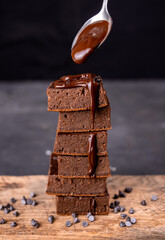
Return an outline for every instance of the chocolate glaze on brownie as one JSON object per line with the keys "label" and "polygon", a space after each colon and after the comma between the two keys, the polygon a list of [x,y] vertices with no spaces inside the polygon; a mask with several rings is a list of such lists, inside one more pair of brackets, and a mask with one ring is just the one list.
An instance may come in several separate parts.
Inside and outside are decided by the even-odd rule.
{"label": "chocolate glaze on brownie", "polygon": [[[47,90],[48,102],[48,110],[51,111],[78,111],[82,110],[91,109],[91,104],[92,98],[91,98],[88,90],[85,83],[83,86],[68,88],[55,88],[54,84],[61,80],[60,79],[51,83]],[[104,91],[103,84],[101,78],[96,76],[93,80],[89,76],[89,79],[85,79],[85,81],[89,81],[89,84],[93,82],[96,83],[97,80],[99,86],[98,88],[98,92],[95,104],[96,108],[99,107],[103,107],[108,105],[108,102],[105,90]]]}
{"label": "chocolate glaze on brownie", "polygon": [[97,105],[98,92],[99,84],[101,81],[101,80],[98,75],[97,77],[95,74],[86,73],[86,74],[75,75],[65,76],[54,82],[54,87],[57,89],[69,88],[84,87],[88,89],[90,96],[90,106],[92,114],[93,125],[92,125],[94,129],[94,120],[95,112],[97,107],[96,103]]}

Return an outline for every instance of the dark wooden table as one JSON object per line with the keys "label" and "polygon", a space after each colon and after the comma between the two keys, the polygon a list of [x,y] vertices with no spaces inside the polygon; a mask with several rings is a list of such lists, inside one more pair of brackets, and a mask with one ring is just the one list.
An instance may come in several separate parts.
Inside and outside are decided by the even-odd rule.
{"label": "dark wooden table", "polygon": [[[130,174],[134,175],[141,174],[165,174],[165,149],[164,145],[165,137],[165,81],[145,81],[136,82],[104,81],[105,88],[111,103],[112,111],[112,129],[109,133],[108,140],[108,149],[110,160],[111,169],[113,174]],[[47,101],[46,90],[52,80],[44,82],[38,81],[39,82],[12,83],[0,82],[0,175],[20,175],[43,174],[47,174],[49,163],[49,156],[45,154],[47,150],[52,150],[56,131],[58,113],[47,112]]]}

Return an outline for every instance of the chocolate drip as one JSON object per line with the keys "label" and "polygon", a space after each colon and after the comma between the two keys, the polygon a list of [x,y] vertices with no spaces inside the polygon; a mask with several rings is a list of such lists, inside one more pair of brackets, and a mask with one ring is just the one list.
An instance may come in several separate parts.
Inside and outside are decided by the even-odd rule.
{"label": "chocolate drip", "polygon": [[82,31],[77,40],[72,50],[71,55],[74,62],[78,64],[82,64],[89,56],[100,44],[104,39],[106,36],[108,32],[109,24],[107,21],[103,20],[102,21],[98,21],[93,23],[89,25]]}
{"label": "chocolate drip", "polygon": [[96,108],[97,108],[98,96],[99,83],[101,82],[101,79],[97,76],[94,74],[87,73],[87,74],[65,76],[54,82],[54,86],[56,89],[71,88],[81,87],[85,87],[88,89],[90,96],[90,107],[92,114],[92,127],[94,130],[94,120]]}
{"label": "chocolate drip", "polygon": [[96,147],[96,133],[91,133],[93,134],[90,134],[88,141],[88,160],[89,166],[88,171],[88,175],[91,176],[93,175],[95,178],[95,171],[97,163]]}

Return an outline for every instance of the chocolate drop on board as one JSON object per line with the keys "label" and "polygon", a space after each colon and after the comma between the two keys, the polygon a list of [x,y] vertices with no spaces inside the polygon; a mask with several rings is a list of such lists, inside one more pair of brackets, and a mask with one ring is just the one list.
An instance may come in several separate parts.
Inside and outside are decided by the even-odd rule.
{"label": "chocolate drop on board", "polygon": [[95,175],[95,171],[97,162],[96,157],[97,159],[96,152],[96,133],[91,133],[93,134],[90,134],[88,141],[88,164],[89,162],[88,174],[89,176],[94,175]]}
{"label": "chocolate drop on board", "polygon": [[98,98],[98,94],[99,82],[101,82],[101,79],[97,76],[95,74],[85,73],[87,74],[74,75],[66,76],[62,77],[58,80],[55,81],[54,86],[56,89],[73,88],[80,87],[84,87],[88,89],[90,96],[90,103],[92,115],[92,126],[94,130],[94,123],[95,111],[97,107]]}
{"label": "chocolate drop on board", "polygon": [[106,36],[108,32],[109,24],[107,21],[103,20],[99,21],[92,23],[85,28],[80,34],[71,52],[71,54],[72,58],[75,63],[80,64],[84,63],[85,61],[89,56],[100,44],[104,39]]}

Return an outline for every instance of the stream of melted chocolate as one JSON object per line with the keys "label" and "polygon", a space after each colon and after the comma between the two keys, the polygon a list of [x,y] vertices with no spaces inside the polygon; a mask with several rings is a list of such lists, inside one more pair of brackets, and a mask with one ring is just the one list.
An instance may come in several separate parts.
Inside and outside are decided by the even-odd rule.
{"label": "stream of melted chocolate", "polygon": [[88,141],[88,160],[89,166],[88,171],[88,175],[91,176],[93,175],[95,178],[95,171],[97,164],[96,146],[96,133],[91,133],[93,134],[90,134]]}
{"label": "stream of melted chocolate", "polygon": [[72,50],[71,55],[74,62],[78,64],[82,64],[89,56],[100,44],[104,39],[106,36],[108,32],[109,23],[107,21],[103,20],[92,23],[92,24],[89,25],[82,31],[77,40]]}
{"label": "stream of melted chocolate", "polygon": [[56,89],[71,88],[81,87],[85,87],[88,89],[90,96],[90,107],[92,114],[92,127],[94,130],[94,120],[96,108],[97,108],[98,96],[99,82],[100,84],[101,79],[94,74],[87,73],[85,74],[75,75],[65,76],[54,82],[54,86]]}

